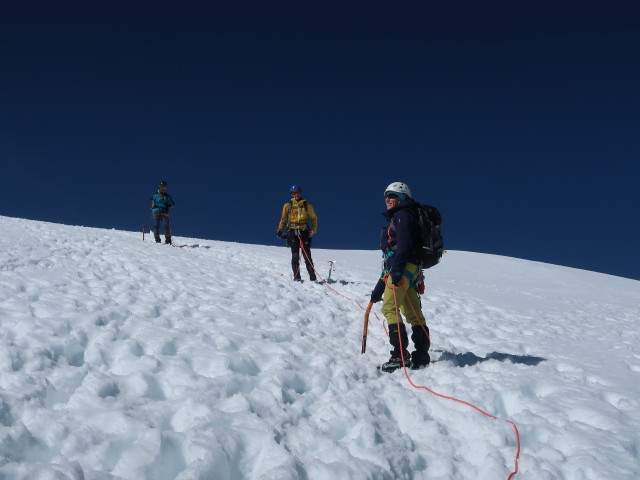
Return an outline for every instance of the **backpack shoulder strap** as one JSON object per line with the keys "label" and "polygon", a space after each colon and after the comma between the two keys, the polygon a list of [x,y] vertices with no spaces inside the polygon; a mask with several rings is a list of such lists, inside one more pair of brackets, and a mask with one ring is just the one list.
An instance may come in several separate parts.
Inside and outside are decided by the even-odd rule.
{"label": "backpack shoulder strap", "polygon": [[287,230],[290,224],[291,215],[291,211],[293,206],[293,199],[292,199],[288,202],[287,209],[287,221],[285,227]]}
{"label": "backpack shoulder strap", "polygon": [[[292,198],[289,202],[288,209],[288,215],[290,215],[291,209],[293,205],[293,200]],[[305,210],[306,211],[308,212],[307,201],[303,199],[301,203]]]}

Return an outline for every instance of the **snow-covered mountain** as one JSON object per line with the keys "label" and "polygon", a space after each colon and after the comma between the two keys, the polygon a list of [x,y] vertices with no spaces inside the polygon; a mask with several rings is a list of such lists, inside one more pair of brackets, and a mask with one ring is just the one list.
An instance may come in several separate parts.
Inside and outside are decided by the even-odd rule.
{"label": "snow-covered mountain", "polygon": [[[387,338],[381,320],[371,315],[366,355],[361,355],[363,309],[380,270],[379,252],[313,250],[317,271],[326,279],[330,260],[337,261],[331,284],[292,283],[288,249],[176,237],[184,249],[154,244],[137,233],[68,226],[0,217],[0,479],[184,479],[410,479],[451,480],[505,479],[514,471],[517,445],[513,421],[520,432],[519,479],[640,479],[640,282],[606,275],[511,258],[456,251],[447,252],[441,264],[428,271],[423,307],[431,330],[433,362],[427,369],[407,372],[415,389],[402,371],[381,375],[375,366],[388,358]],[[470,406],[432,394],[429,390],[468,402],[500,419],[486,417]]]}

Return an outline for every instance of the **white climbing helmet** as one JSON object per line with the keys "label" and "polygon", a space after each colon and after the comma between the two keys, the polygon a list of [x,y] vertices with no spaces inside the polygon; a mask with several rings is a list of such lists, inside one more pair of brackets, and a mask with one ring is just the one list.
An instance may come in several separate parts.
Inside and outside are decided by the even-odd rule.
{"label": "white climbing helmet", "polygon": [[402,182],[393,182],[386,188],[384,193],[385,195],[390,192],[396,193],[401,197],[404,195],[411,198],[411,192],[409,186]]}

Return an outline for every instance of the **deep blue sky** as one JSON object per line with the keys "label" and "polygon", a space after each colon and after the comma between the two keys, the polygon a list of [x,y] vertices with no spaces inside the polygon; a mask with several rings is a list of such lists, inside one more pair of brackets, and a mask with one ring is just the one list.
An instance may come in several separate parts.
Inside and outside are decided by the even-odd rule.
{"label": "deep blue sky", "polygon": [[338,2],[252,3],[233,2],[4,2],[0,10],[0,157],[3,186],[0,214],[69,224],[135,230],[150,222],[148,197],[164,179],[178,206],[172,212],[174,235],[252,243],[281,245],[274,233],[291,183],[299,183],[319,214],[318,248],[376,249],[382,220],[383,190],[392,180],[408,182],[417,200],[437,205],[445,218],[443,228],[447,248],[512,256],[640,279],[639,175],[640,137],[640,9],[637,2],[600,2],[600,6],[536,2],[423,2],[412,4]]}

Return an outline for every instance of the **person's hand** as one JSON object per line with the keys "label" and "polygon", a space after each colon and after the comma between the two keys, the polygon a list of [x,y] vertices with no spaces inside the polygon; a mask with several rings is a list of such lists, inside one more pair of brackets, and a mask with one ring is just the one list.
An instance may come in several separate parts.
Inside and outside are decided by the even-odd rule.
{"label": "person's hand", "polygon": [[311,237],[313,237],[316,233],[316,231],[314,230],[312,230],[309,235]]}
{"label": "person's hand", "polygon": [[401,284],[403,277],[401,272],[391,272],[390,276],[391,278],[392,284],[397,287]]}
{"label": "person's hand", "polygon": [[383,279],[379,279],[371,294],[371,299],[369,300],[373,303],[376,303],[382,300],[383,295],[385,288],[385,284]]}
{"label": "person's hand", "polygon": [[277,233],[277,237],[280,238],[284,239],[285,237],[284,233],[282,232],[284,231],[278,231]]}

